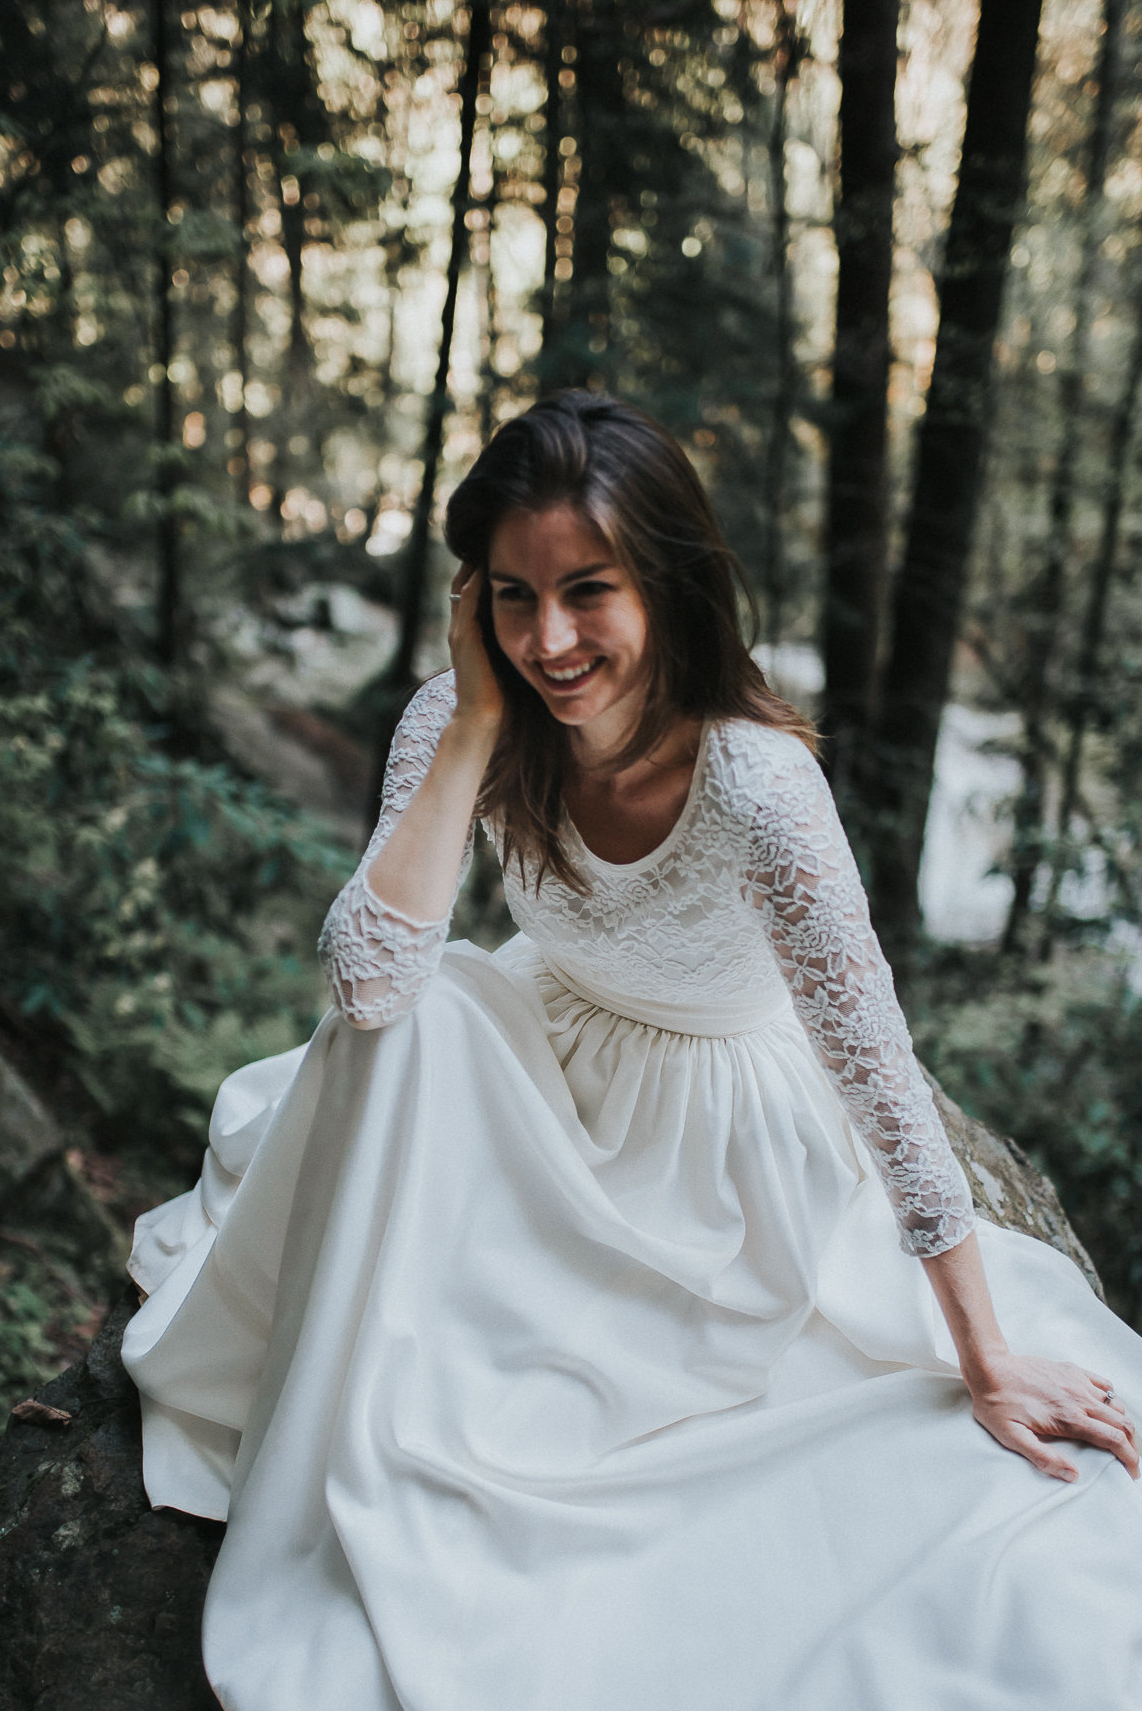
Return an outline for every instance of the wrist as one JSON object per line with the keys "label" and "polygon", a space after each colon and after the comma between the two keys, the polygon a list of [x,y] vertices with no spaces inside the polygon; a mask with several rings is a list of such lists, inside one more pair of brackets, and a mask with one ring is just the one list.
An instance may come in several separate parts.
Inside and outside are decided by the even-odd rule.
{"label": "wrist", "polygon": [[495,746],[500,726],[500,713],[457,709],[453,713],[440,740],[459,756],[480,760],[485,766]]}
{"label": "wrist", "polygon": [[1000,1340],[960,1352],[961,1373],[972,1394],[985,1393],[993,1389],[1002,1381],[1003,1370],[1010,1359],[1010,1350],[1005,1340]]}

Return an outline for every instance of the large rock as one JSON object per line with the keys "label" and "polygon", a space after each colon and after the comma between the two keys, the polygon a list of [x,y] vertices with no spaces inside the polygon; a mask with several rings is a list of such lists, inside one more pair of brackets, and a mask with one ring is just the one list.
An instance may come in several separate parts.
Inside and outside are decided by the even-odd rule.
{"label": "large rock", "polygon": [[996,1136],[981,1122],[967,1115],[925,1071],[951,1144],[965,1170],[977,1212],[992,1223],[1033,1236],[1059,1249],[1077,1264],[1100,1299],[1106,1300],[1094,1263],[1070,1225],[1052,1182],[1036,1168],[1013,1140]]}
{"label": "large rock", "polygon": [[[112,1312],[84,1362],[51,1382],[37,1397],[44,1411],[38,1419],[10,1418],[0,1453],[0,1709],[13,1711],[218,1711],[200,1662],[198,1634],[203,1596],[223,1530],[220,1525],[149,1508],[142,1483],[139,1414],[136,1392],[119,1362],[119,1347],[133,1301],[126,1300]],[[70,1418],[70,1424],[51,1420],[50,1409]]]}
{"label": "large rock", "polygon": [[[140,1470],[138,1400],[119,1362],[119,1345],[132,1306],[127,1300],[114,1311],[83,1365],[71,1369],[40,1392],[39,1403],[70,1417],[70,1423],[14,1417],[0,1445],[0,1610],[4,1611],[0,1677],[0,1711],[205,1711],[216,1706],[199,1662],[198,1635],[202,1599],[223,1530],[218,1525],[147,1506]],[[936,1088],[937,1097],[953,1146],[965,1166],[979,1210],[990,1220],[1047,1241],[1074,1259],[1101,1295],[1095,1268],[1068,1224],[1053,1187],[1015,1146],[968,1117]]]}

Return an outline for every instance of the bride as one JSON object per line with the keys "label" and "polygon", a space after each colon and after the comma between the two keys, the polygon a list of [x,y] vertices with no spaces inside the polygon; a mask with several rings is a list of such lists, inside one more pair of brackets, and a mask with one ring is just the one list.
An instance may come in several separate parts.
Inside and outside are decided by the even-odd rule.
{"label": "bride", "polygon": [[[917,1065],[806,723],[767,688],[738,634],[734,566],[691,465],[663,429],[624,404],[575,392],[545,400],[499,430],[451,501],[453,672],[429,681],[411,703],[393,745],[379,824],[358,870],[333,905],[320,942],[335,1001],[308,1046],[239,1071],[220,1090],[202,1182],[140,1221],[132,1271],[149,1296],[129,1329],[123,1356],[144,1398],[145,1477],[152,1502],[230,1520],[204,1614],[206,1668],[228,1711],[1137,1711],[1142,1702],[1142,1515],[1132,1411],[1142,1408],[1142,1345],[1054,1249],[980,1222]],[[496,840],[518,937],[494,955],[445,940],[479,817]]]}

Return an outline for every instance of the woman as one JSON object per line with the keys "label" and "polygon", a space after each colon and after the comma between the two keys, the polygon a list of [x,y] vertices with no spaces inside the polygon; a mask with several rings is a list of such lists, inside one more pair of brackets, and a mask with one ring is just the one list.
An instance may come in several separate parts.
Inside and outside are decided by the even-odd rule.
{"label": "woman", "polygon": [[[499,431],[451,502],[453,672],[423,687],[395,740],[378,831],[328,919],[321,944],[336,1003],[307,1048],[239,1072],[221,1090],[200,1188],[142,1220],[134,1273],[152,1294],[130,1329],[124,1356],[144,1395],[146,1474],[152,1500],[230,1519],[204,1618],[207,1670],[229,1711],[916,1711],[1127,1711],[1142,1704],[1142,1511],[1131,1409],[1142,1407],[1142,1344],[1095,1299],[1070,1261],[1032,1240],[980,1225],[914,1059],[853,865],[802,720],[769,692],[737,634],[733,566],[691,465],[663,429],[619,403],[575,393],[545,401]],[[477,815],[495,836],[520,937],[494,956],[444,942]]]}

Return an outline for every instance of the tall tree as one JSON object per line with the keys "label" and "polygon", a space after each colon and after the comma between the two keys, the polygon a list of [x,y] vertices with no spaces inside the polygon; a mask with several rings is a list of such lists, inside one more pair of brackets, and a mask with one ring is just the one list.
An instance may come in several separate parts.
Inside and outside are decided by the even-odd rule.
{"label": "tall tree", "polygon": [[157,523],[158,575],[156,621],[157,651],[160,661],[168,666],[177,662],[183,625],[179,531],[173,503],[177,474],[175,466],[175,400],[172,368],[174,357],[174,311],[172,298],[174,115],[176,98],[173,91],[171,39],[168,0],[151,0],[154,62],[156,75],[153,96],[153,124],[156,137],[155,187],[158,239],[155,250],[154,323],[155,365],[158,371],[155,396],[159,507]]}
{"label": "tall tree", "polygon": [[1013,895],[1004,936],[1004,950],[1009,952],[1023,948],[1034,883],[1043,855],[1048,773],[1049,727],[1065,594],[1066,570],[1073,551],[1073,518],[1078,489],[1078,462],[1085,435],[1084,383],[1092,365],[1092,331],[1098,305],[1097,269],[1104,237],[1105,192],[1119,82],[1125,0],[1104,0],[1102,37],[1097,70],[1097,91],[1083,187],[1079,268],[1074,297],[1074,323],[1059,376],[1060,440],[1050,487],[1049,522],[1042,563],[1027,592],[1023,616],[1019,698],[1024,727],[1021,759],[1023,782],[1015,803],[1012,874]]}
{"label": "tall tree", "polygon": [[250,218],[250,169],[247,107],[249,102],[251,43],[253,12],[251,0],[235,0],[236,35],[234,51],[236,120],[233,141],[233,197],[236,238],[234,261],[234,301],[231,336],[235,368],[239,377],[240,393],[234,418],[234,429],[238,437],[234,460],[234,479],[239,500],[244,501],[249,497],[251,478],[249,449],[250,420],[246,397],[249,378],[248,345],[250,294],[249,226]]}
{"label": "tall tree", "polygon": [[864,793],[871,814],[871,896],[874,918],[900,973],[907,973],[920,924],[918,878],[940,719],[947,697],[978,502],[989,418],[993,352],[1012,232],[1024,199],[1027,132],[1042,0],[982,0],[969,86],[961,165],[938,282],[940,321],[926,414],[920,431],[905,551],[894,591],[891,651],[885,668],[875,738],[875,777]]}
{"label": "tall tree", "polygon": [[887,405],[891,357],[889,303],[893,258],[893,208],[897,145],[895,105],[899,0],[845,0],[839,48],[840,102],[840,189],[834,220],[838,261],[827,515],[827,564],[823,622],[825,759],[834,791],[849,820],[856,788],[853,774],[865,749],[871,721],[888,536]]}
{"label": "tall tree", "polygon": [[1039,948],[1041,957],[1049,955],[1059,928],[1059,900],[1062,880],[1074,857],[1068,842],[1078,808],[1085,742],[1103,704],[1100,689],[1112,587],[1119,554],[1129,456],[1135,435],[1139,400],[1142,389],[1142,282],[1138,280],[1134,303],[1135,325],[1123,383],[1112,416],[1103,487],[1098,544],[1089,570],[1073,692],[1065,711],[1064,755],[1049,888],[1043,914],[1043,931]]}
{"label": "tall tree", "polygon": [[772,260],[777,375],[770,430],[766,448],[764,485],[767,504],[761,569],[766,611],[766,636],[771,648],[780,644],[784,632],[788,582],[786,535],[791,455],[791,427],[800,378],[794,346],[793,279],[790,254],[790,227],[787,176],[787,153],[789,93],[809,46],[797,30],[794,0],[778,0],[774,44],[774,101],[767,139],[770,211],[773,229]]}
{"label": "tall tree", "polygon": [[[562,214],[560,203],[563,173],[560,146],[563,133],[564,100],[561,79],[564,73],[563,48],[565,44],[564,7],[554,0],[546,8],[543,69],[545,95],[544,112],[543,216],[545,243],[543,284],[541,290],[541,352],[550,353],[555,346],[560,252],[560,220],[566,218],[570,228],[570,217]],[[573,82],[573,73],[567,68],[568,79]]]}
{"label": "tall tree", "polygon": [[482,62],[491,45],[490,0],[471,0],[465,58],[460,80],[460,161],[452,193],[451,239],[435,381],[429,398],[421,449],[422,475],[404,560],[398,645],[383,675],[382,709],[376,742],[374,773],[374,799],[379,791],[389,750],[400,712],[417,683],[412,666],[421,631],[426,598],[430,532],[445,424],[449,408],[449,376],[460,277],[468,246],[467,216],[470,205],[471,167]]}
{"label": "tall tree", "polygon": [[307,213],[320,199],[319,184],[312,171],[312,154],[329,138],[330,118],[320,96],[313,50],[306,27],[312,0],[274,0],[269,9],[267,39],[260,66],[264,97],[273,112],[276,132],[274,159],[282,224],[282,242],[289,265],[290,317],[287,369],[290,387],[295,388],[307,376],[309,349],[304,317],[303,255],[307,234]]}
{"label": "tall tree", "polygon": [[573,271],[570,283],[567,324],[563,334],[557,383],[583,387],[602,384],[608,377],[608,364],[602,360],[611,341],[609,264],[616,199],[629,186],[629,156],[623,133],[624,97],[622,71],[624,20],[619,0],[575,0],[570,11],[571,39],[561,55],[574,63],[574,103],[577,119],[578,189],[574,212]]}

